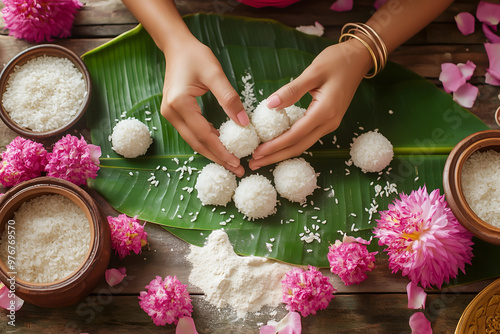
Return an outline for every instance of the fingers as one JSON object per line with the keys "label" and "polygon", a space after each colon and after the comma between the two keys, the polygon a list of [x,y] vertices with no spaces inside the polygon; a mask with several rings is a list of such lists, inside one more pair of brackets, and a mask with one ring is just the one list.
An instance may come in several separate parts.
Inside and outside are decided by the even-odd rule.
{"label": "fingers", "polygon": [[222,71],[221,68],[214,77],[207,79],[211,81],[209,86],[207,85],[210,89],[223,109],[230,118],[236,123],[242,126],[245,126],[249,124],[249,119],[247,114],[244,108],[239,95],[234,89]]}
{"label": "fingers", "polygon": [[303,96],[310,90],[313,88],[312,81],[309,76],[306,70],[301,75],[294,80],[287,84],[283,86],[274,93],[269,96],[267,100],[267,106],[270,108],[278,108],[280,109],[294,104]]}

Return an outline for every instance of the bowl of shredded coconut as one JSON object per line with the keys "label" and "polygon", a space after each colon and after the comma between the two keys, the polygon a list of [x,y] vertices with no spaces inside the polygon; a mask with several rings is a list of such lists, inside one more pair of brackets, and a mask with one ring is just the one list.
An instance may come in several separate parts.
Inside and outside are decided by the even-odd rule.
{"label": "bowl of shredded coconut", "polygon": [[451,210],[461,224],[477,237],[487,242],[500,245],[500,130],[486,130],[472,134],[461,141],[453,148],[446,161],[443,174],[443,183],[445,195]]}
{"label": "bowl of shredded coconut", "polygon": [[62,46],[50,44],[43,44],[26,49],[11,59],[0,74],[0,117],[7,126],[20,135],[34,139],[51,137],[60,135],[75,125],[85,112],[90,102],[91,88],[91,80],[90,75],[83,61],[72,51]]}
{"label": "bowl of shredded coconut", "polygon": [[91,292],[103,278],[109,262],[111,251],[110,229],[106,218],[101,209],[87,192],[70,182],[58,178],[40,177],[16,185],[0,197],[0,280],[22,300],[41,307],[63,307],[77,303]]}

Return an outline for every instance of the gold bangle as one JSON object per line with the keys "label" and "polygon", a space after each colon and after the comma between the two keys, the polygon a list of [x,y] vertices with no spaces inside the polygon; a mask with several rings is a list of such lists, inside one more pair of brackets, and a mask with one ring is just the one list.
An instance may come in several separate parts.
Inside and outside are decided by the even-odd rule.
{"label": "gold bangle", "polygon": [[352,38],[353,38],[357,40],[363,44],[367,49],[371,56],[374,64],[373,73],[369,74],[366,74],[364,77],[368,79],[373,78],[378,72],[378,63],[377,58],[374,52],[368,43],[358,36],[351,33],[344,33],[339,37],[339,42],[343,42],[345,37],[351,37],[345,40],[348,40]]}
{"label": "gold bangle", "polygon": [[[355,39],[365,42],[362,44],[366,46],[372,57],[374,60],[374,70],[372,74],[364,76],[367,78],[372,78],[381,71],[382,71],[386,64],[387,63],[388,53],[386,46],[381,37],[377,34],[375,30],[369,26],[363,23],[348,23],[343,26],[341,32],[341,36],[339,42],[343,41],[345,36],[352,38],[354,36],[359,37]],[[376,56],[372,48],[369,44],[368,41],[372,43],[376,51]],[[360,37],[366,38],[366,40]]]}

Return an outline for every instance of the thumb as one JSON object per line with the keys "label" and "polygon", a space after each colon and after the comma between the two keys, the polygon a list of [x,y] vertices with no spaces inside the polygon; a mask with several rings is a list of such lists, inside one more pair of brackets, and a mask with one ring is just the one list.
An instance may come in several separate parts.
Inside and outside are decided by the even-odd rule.
{"label": "thumb", "polygon": [[267,106],[270,108],[279,108],[279,109],[293,105],[309,91],[309,87],[307,77],[303,74],[296,78],[296,79],[285,85],[269,96],[267,100]]}
{"label": "thumb", "polygon": [[212,77],[211,87],[210,89],[225,112],[233,121],[239,125],[244,126],[249,125],[249,119],[247,114],[244,108],[239,95],[231,85],[228,80],[223,73],[213,78]]}

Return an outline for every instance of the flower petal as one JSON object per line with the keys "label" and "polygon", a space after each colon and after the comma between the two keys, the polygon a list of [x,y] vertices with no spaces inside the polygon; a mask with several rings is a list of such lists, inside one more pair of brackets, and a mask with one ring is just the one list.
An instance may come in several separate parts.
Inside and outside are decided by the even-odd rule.
{"label": "flower petal", "polygon": [[416,312],[410,317],[409,322],[410,327],[412,330],[412,334],[432,334],[432,330],[430,321],[428,320],[422,312]]}
{"label": "flower petal", "polygon": [[492,26],[497,26],[500,22],[500,4],[496,4],[484,1],[480,1],[477,7],[476,16],[480,22],[486,23]]}
{"label": "flower petal", "polygon": [[120,283],[126,275],[126,268],[122,267],[118,269],[113,268],[111,269],[107,269],[105,273],[105,277],[106,281],[110,286],[114,286]]}
{"label": "flower petal", "polygon": [[489,67],[487,70],[486,79],[486,83],[495,85],[499,85],[500,79],[500,43],[485,43],[484,45],[489,61]]}
{"label": "flower petal", "polygon": [[260,328],[259,334],[301,334],[301,315],[297,312],[289,312],[280,322],[275,325],[265,325]]}
{"label": "flower petal", "polygon": [[471,13],[467,12],[461,12],[454,17],[455,20],[458,28],[463,35],[469,35],[475,32],[475,19],[473,15]]}
{"label": "flower petal", "polygon": [[441,66],[441,72],[439,78],[439,80],[443,83],[443,87],[445,91],[449,93],[455,91],[465,84],[466,80],[462,74],[459,67],[455,64],[451,63],[442,63]]}
{"label": "flower petal", "polygon": [[91,161],[95,163],[97,165],[99,165],[100,162],[99,159],[101,155],[101,150],[100,146],[99,146],[91,144],[88,145],[90,154]]}
{"label": "flower petal", "polygon": [[192,317],[180,317],[176,329],[176,334],[198,334],[197,330],[196,329],[194,321]]}
{"label": "flower petal", "polygon": [[476,67],[476,66],[472,61],[468,60],[466,64],[461,63],[457,64],[457,66],[462,74],[466,81],[471,79],[472,76]]}
{"label": "flower petal", "polygon": [[482,27],[484,33],[487,39],[492,43],[500,43],[500,36],[499,36],[493,31],[492,27],[486,24],[483,24]]}
{"label": "flower petal", "polygon": [[352,10],[353,6],[353,0],[337,0],[331,5],[330,9],[339,12],[343,12]]}
{"label": "flower petal", "polygon": [[498,79],[487,70],[487,73],[485,75],[485,83],[496,86],[500,86],[500,79]]}
{"label": "flower petal", "polygon": [[425,303],[427,294],[425,293],[424,289],[420,287],[415,283],[412,281],[410,281],[407,286],[408,304],[408,308],[413,309],[420,309],[424,308],[425,310]]}
{"label": "flower petal", "polygon": [[8,310],[12,310],[17,311],[23,306],[24,300],[14,295],[10,294],[10,291],[7,286],[6,286],[2,283],[0,283],[0,307],[5,309]]}
{"label": "flower petal", "polygon": [[462,106],[466,108],[471,108],[474,104],[474,102],[477,96],[479,91],[478,87],[475,86],[469,83],[466,83],[453,93],[453,100],[454,100]]}
{"label": "flower petal", "polygon": [[296,27],[296,31],[297,30],[306,34],[312,35],[321,36],[324,34],[324,27],[317,21],[316,20],[315,25],[301,26]]}

